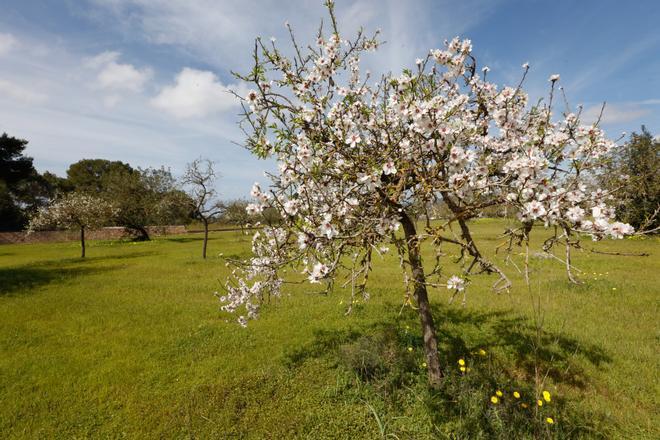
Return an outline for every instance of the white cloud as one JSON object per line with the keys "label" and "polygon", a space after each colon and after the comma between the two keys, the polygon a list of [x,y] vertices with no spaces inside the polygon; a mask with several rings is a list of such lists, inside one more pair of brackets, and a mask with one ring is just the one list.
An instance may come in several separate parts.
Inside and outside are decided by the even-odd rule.
{"label": "white cloud", "polygon": [[105,51],[93,57],[85,59],[83,63],[85,67],[93,69],[98,69],[112,62],[116,62],[119,58],[121,54],[116,51]]}
{"label": "white cloud", "polygon": [[[112,26],[116,26],[132,38],[141,38],[153,43],[177,47],[217,68],[243,71],[251,67],[251,53],[255,36],[268,38],[274,36],[287,47],[289,37],[284,25],[285,19],[290,22],[303,45],[313,41],[321,19],[328,23],[327,13],[321,0],[301,0],[287,2],[279,0],[260,0],[258,7],[250,1],[237,2],[230,0],[92,0],[104,13],[98,15],[104,20],[112,17]],[[369,34],[378,28],[382,29],[381,38],[387,41],[377,54],[369,59],[368,66],[376,73],[389,70],[399,70],[404,66],[414,66],[415,58],[423,56],[432,48],[442,46],[443,40],[465,32],[474,27],[495,10],[501,0],[465,0],[458,2],[451,0],[353,0],[335,2],[340,29],[344,38],[352,38],[362,25]]]}
{"label": "white cloud", "polygon": [[16,46],[17,42],[15,38],[11,34],[5,33],[0,33],[0,57],[8,53]]}
{"label": "white cloud", "polygon": [[111,95],[104,97],[103,102],[105,107],[108,108],[112,108],[116,106],[119,102],[121,98],[117,95]]}
{"label": "white cloud", "polygon": [[6,80],[0,79],[0,97],[6,97],[24,104],[40,104],[46,101],[48,97],[41,93],[27,89],[15,83]]}
{"label": "white cloud", "polygon": [[157,108],[166,112],[177,118],[183,119],[203,117],[213,113],[225,111],[237,105],[237,99],[228,92],[228,88],[220,82],[214,72],[185,68],[177,75],[174,85],[163,88],[159,94],[152,100],[152,104]]}
{"label": "white cloud", "polygon": [[84,63],[85,66],[90,68],[99,70],[96,80],[96,84],[99,88],[107,90],[140,92],[153,75],[152,68],[145,68],[139,69],[132,65],[118,62],[120,56],[120,52],[111,52],[107,51],[88,59]]}
{"label": "white cloud", "polygon": [[[645,108],[640,107],[639,103],[621,103],[619,104],[608,104],[606,105],[600,120],[601,124],[620,124],[638,120],[642,117],[650,113],[650,110]],[[595,105],[585,109],[582,115],[582,119],[587,123],[592,123],[596,121],[601,113],[602,105]]]}

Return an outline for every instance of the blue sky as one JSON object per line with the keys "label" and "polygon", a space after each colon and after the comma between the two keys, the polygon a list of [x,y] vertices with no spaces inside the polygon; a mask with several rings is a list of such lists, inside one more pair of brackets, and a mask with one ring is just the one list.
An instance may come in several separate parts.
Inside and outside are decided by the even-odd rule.
{"label": "blue sky", "polygon": [[[242,197],[272,164],[254,159],[234,143],[241,143],[236,103],[224,90],[229,87],[242,91],[229,72],[247,70],[254,36],[274,37],[286,45],[284,21],[292,23],[300,40],[312,41],[316,25],[324,15],[322,1],[244,0],[0,0],[0,130],[31,141],[26,153],[34,157],[38,169],[64,174],[68,165],[82,158],[103,158],[126,161],[135,166],[168,166],[178,175],[188,162],[201,155],[215,160],[223,177],[217,188],[225,198]],[[525,89],[535,98],[546,95],[549,75],[558,72],[571,105],[583,104],[587,118],[594,118],[604,100],[607,104],[602,125],[613,139],[645,124],[655,136],[660,132],[660,1],[441,0],[437,1],[336,0],[339,18],[346,37],[362,25],[369,30],[381,29],[387,44],[366,62],[373,71],[398,71],[454,35],[471,38],[479,63],[491,67],[490,78],[500,84],[515,84],[521,73],[521,64],[528,61],[532,67]]]}

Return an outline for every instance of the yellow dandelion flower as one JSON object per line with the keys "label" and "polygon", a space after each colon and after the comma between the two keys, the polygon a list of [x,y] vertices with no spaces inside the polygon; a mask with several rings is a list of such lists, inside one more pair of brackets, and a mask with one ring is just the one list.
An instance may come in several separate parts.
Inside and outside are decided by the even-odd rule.
{"label": "yellow dandelion flower", "polygon": [[551,396],[549,392],[547,391],[543,391],[542,396],[543,394],[543,399],[547,402],[551,402]]}
{"label": "yellow dandelion flower", "polygon": [[503,395],[502,391],[498,390],[497,389],[496,394],[498,397],[502,397]]}
{"label": "yellow dandelion flower", "polygon": [[539,399],[538,401],[537,399],[537,403],[539,407],[542,406],[543,406],[543,401]]}
{"label": "yellow dandelion flower", "polygon": [[479,349],[478,354],[482,356],[485,356],[486,355],[486,351],[483,349]]}
{"label": "yellow dandelion flower", "polygon": [[518,391],[514,391],[513,394],[513,396],[517,399],[519,399],[521,396],[519,392]]}
{"label": "yellow dandelion flower", "polygon": [[460,366],[464,366],[465,364],[465,363],[464,359],[460,359],[459,358],[458,363]]}
{"label": "yellow dandelion flower", "polygon": [[490,400],[493,404],[497,404],[499,401],[498,397],[494,396],[493,395],[490,399]]}
{"label": "yellow dandelion flower", "polygon": [[425,362],[423,362],[422,365],[423,368],[426,368],[427,367],[427,363]]}
{"label": "yellow dandelion flower", "polygon": [[615,291],[618,289],[615,287],[613,287],[612,290]]}
{"label": "yellow dandelion flower", "polygon": [[550,424],[554,424],[554,419],[550,417],[547,417],[546,420],[547,423]]}
{"label": "yellow dandelion flower", "polygon": [[462,366],[460,368],[461,373],[462,372],[466,372],[466,367]]}
{"label": "yellow dandelion flower", "polygon": [[413,350],[413,347],[409,347],[406,349],[410,352],[414,351]]}

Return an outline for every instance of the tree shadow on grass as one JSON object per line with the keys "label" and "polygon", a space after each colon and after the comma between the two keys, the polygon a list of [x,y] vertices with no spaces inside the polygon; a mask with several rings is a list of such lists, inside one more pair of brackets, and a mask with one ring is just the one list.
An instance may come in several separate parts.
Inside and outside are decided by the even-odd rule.
{"label": "tree shadow on grass", "polygon": [[[562,333],[540,329],[537,333],[537,328],[527,319],[511,311],[481,312],[473,312],[455,308],[441,308],[435,307],[434,313],[440,323],[438,334],[440,349],[447,357],[450,363],[457,360],[456,356],[466,355],[479,348],[486,347],[496,348],[515,362],[507,367],[511,373],[525,379],[531,379],[539,369],[556,383],[563,383],[580,389],[588,385],[588,376],[575,365],[575,358],[582,358],[597,367],[612,360],[602,347],[583,342]],[[453,327],[456,323],[465,328],[469,336],[457,334]]]}
{"label": "tree shadow on grass", "polygon": [[[56,282],[63,283],[79,277],[116,270],[125,266],[121,265],[97,267],[82,265],[67,265],[67,260],[61,260],[57,262],[48,262],[14,267],[0,268],[0,298],[4,297],[33,294],[36,293],[36,289],[45,285]],[[82,261],[79,259],[74,261],[78,263]]]}
{"label": "tree shadow on grass", "polygon": [[[181,243],[200,242],[204,240],[202,236],[199,237],[173,237],[163,238],[159,240],[170,242],[179,243]],[[211,241],[211,237],[209,237],[209,241]]]}
{"label": "tree shadow on grass", "polygon": [[[480,312],[448,307],[434,306],[434,315],[438,328],[439,349],[444,376],[440,389],[428,389],[424,365],[423,344],[416,315],[412,312],[393,317],[391,311],[396,305],[382,305],[384,319],[343,331],[321,330],[315,332],[313,341],[306,346],[296,348],[285,354],[284,361],[289,368],[299,367],[308,359],[324,358],[340,370],[352,372],[360,382],[373,390],[393,407],[406,406],[412,399],[403,395],[415,389],[423,395],[427,414],[435,426],[456,433],[458,438],[574,438],[578,436],[598,437],[596,429],[601,416],[584,413],[560,396],[553,396],[553,403],[537,409],[538,390],[535,379],[550,378],[553,384],[580,390],[589,386],[590,381],[584,366],[590,364],[597,367],[613,361],[601,347],[578,340],[563,333],[536,328],[529,320],[513,311]],[[563,423],[549,429],[545,416],[561,419]],[[497,389],[505,393],[496,405],[490,400]],[[511,395],[515,389],[523,396],[518,400]],[[466,367],[461,371],[459,360]]]}
{"label": "tree shadow on grass", "polygon": [[[539,368],[557,383],[562,383],[583,389],[589,382],[588,377],[573,361],[579,357],[598,367],[612,361],[605,351],[596,345],[583,342],[564,334],[543,329],[539,331],[525,318],[511,311],[477,312],[456,308],[434,306],[434,316],[437,325],[440,356],[446,368],[455,366],[457,361],[480,349],[490,350],[496,349],[512,362],[507,368],[519,378],[528,379],[533,377]],[[337,352],[338,348],[362,337],[377,336],[395,329],[406,329],[398,336],[400,344],[422,350],[424,342],[419,334],[417,317],[412,314],[404,317],[392,317],[373,323],[343,331],[316,330],[314,334],[314,341],[306,346],[293,349],[285,354],[285,362],[294,367],[309,359]],[[396,305],[384,305],[392,310]]]}
{"label": "tree shadow on grass", "polygon": [[38,265],[57,266],[63,264],[88,264],[98,262],[118,260],[127,260],[137,258],[152,256],[156,254],[156,252],[152,250],[144,250],[146,251],[130,252],[126,252],[114,255],[86,256],[84,259],[79,257],[71,257],[62,259],[48,260],[44,262],[39,262]]}

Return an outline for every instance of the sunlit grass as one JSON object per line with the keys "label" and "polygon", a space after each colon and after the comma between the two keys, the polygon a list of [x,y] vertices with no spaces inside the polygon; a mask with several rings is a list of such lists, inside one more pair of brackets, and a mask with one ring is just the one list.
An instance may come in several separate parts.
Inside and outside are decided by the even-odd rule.
{"label": "sunlit grass", "polygon": [[[498,410],[513,403],[515,389],[534,403],[533,367],[551,368],[545,385],[558,409],[579,419],[571,421],[546,411],[542,420],[545,434],[641,438],[658,438],[658,294],[660,290],[658,239],[611,241],[592,244],[600,250],[652,253],[650,257],[616,257],[584,252],[574,257],[585,284],[575,286],[568,283],[561,263],[532,257],[532,289],[528,291],[514,267],[507,267],[515,283],[510,294],[495,295],[488,289],[494,278],[473,277],[466,306],[448,305],[449,290],[432,290],[447,378],[446,388],[439,394],[425,392],[423,360],[414,311],[406,307],[399,316],[404,290],[395,257],[386,257],[372,275],[371,300],[354,308],[353,315],[343,317],[349,292],[320,295],[308,286],[291,286],[291,296],[265,306],[261,318],[244,330],[221,316],[214,294],[228,272],[218,254],[241,257],[249,252],[249,238],[237,232],[213,233],[207,262],[202,260],[200,235],[170,237],[144,243],[90,242],[87,260],[79,260],[77,243],[0,246],[0,432],[3,438],[142,437],[255,438],[379,438],[389,433],[405,438],[443,438],[480,411],[491,411],[494,425],[498,416],[489,397],[498,396]],[[376,354],[376,375],[361,377],[353,367],[351,352],[372,345],[370,337],[392,350]],[[492,256],[503,223],[486,219],[476,225],[477,236],[487,240],[484,249]],[[540,295],[544,317],[542,350],[534,352],[535,328],[531,319],[533,299]],[[450,261],[457,249],[447,247],[446,277],[460,271]],[[521,423],[517,411],[501,419],[508,423]],[[580,429],[590,416],[596,423]]]}

